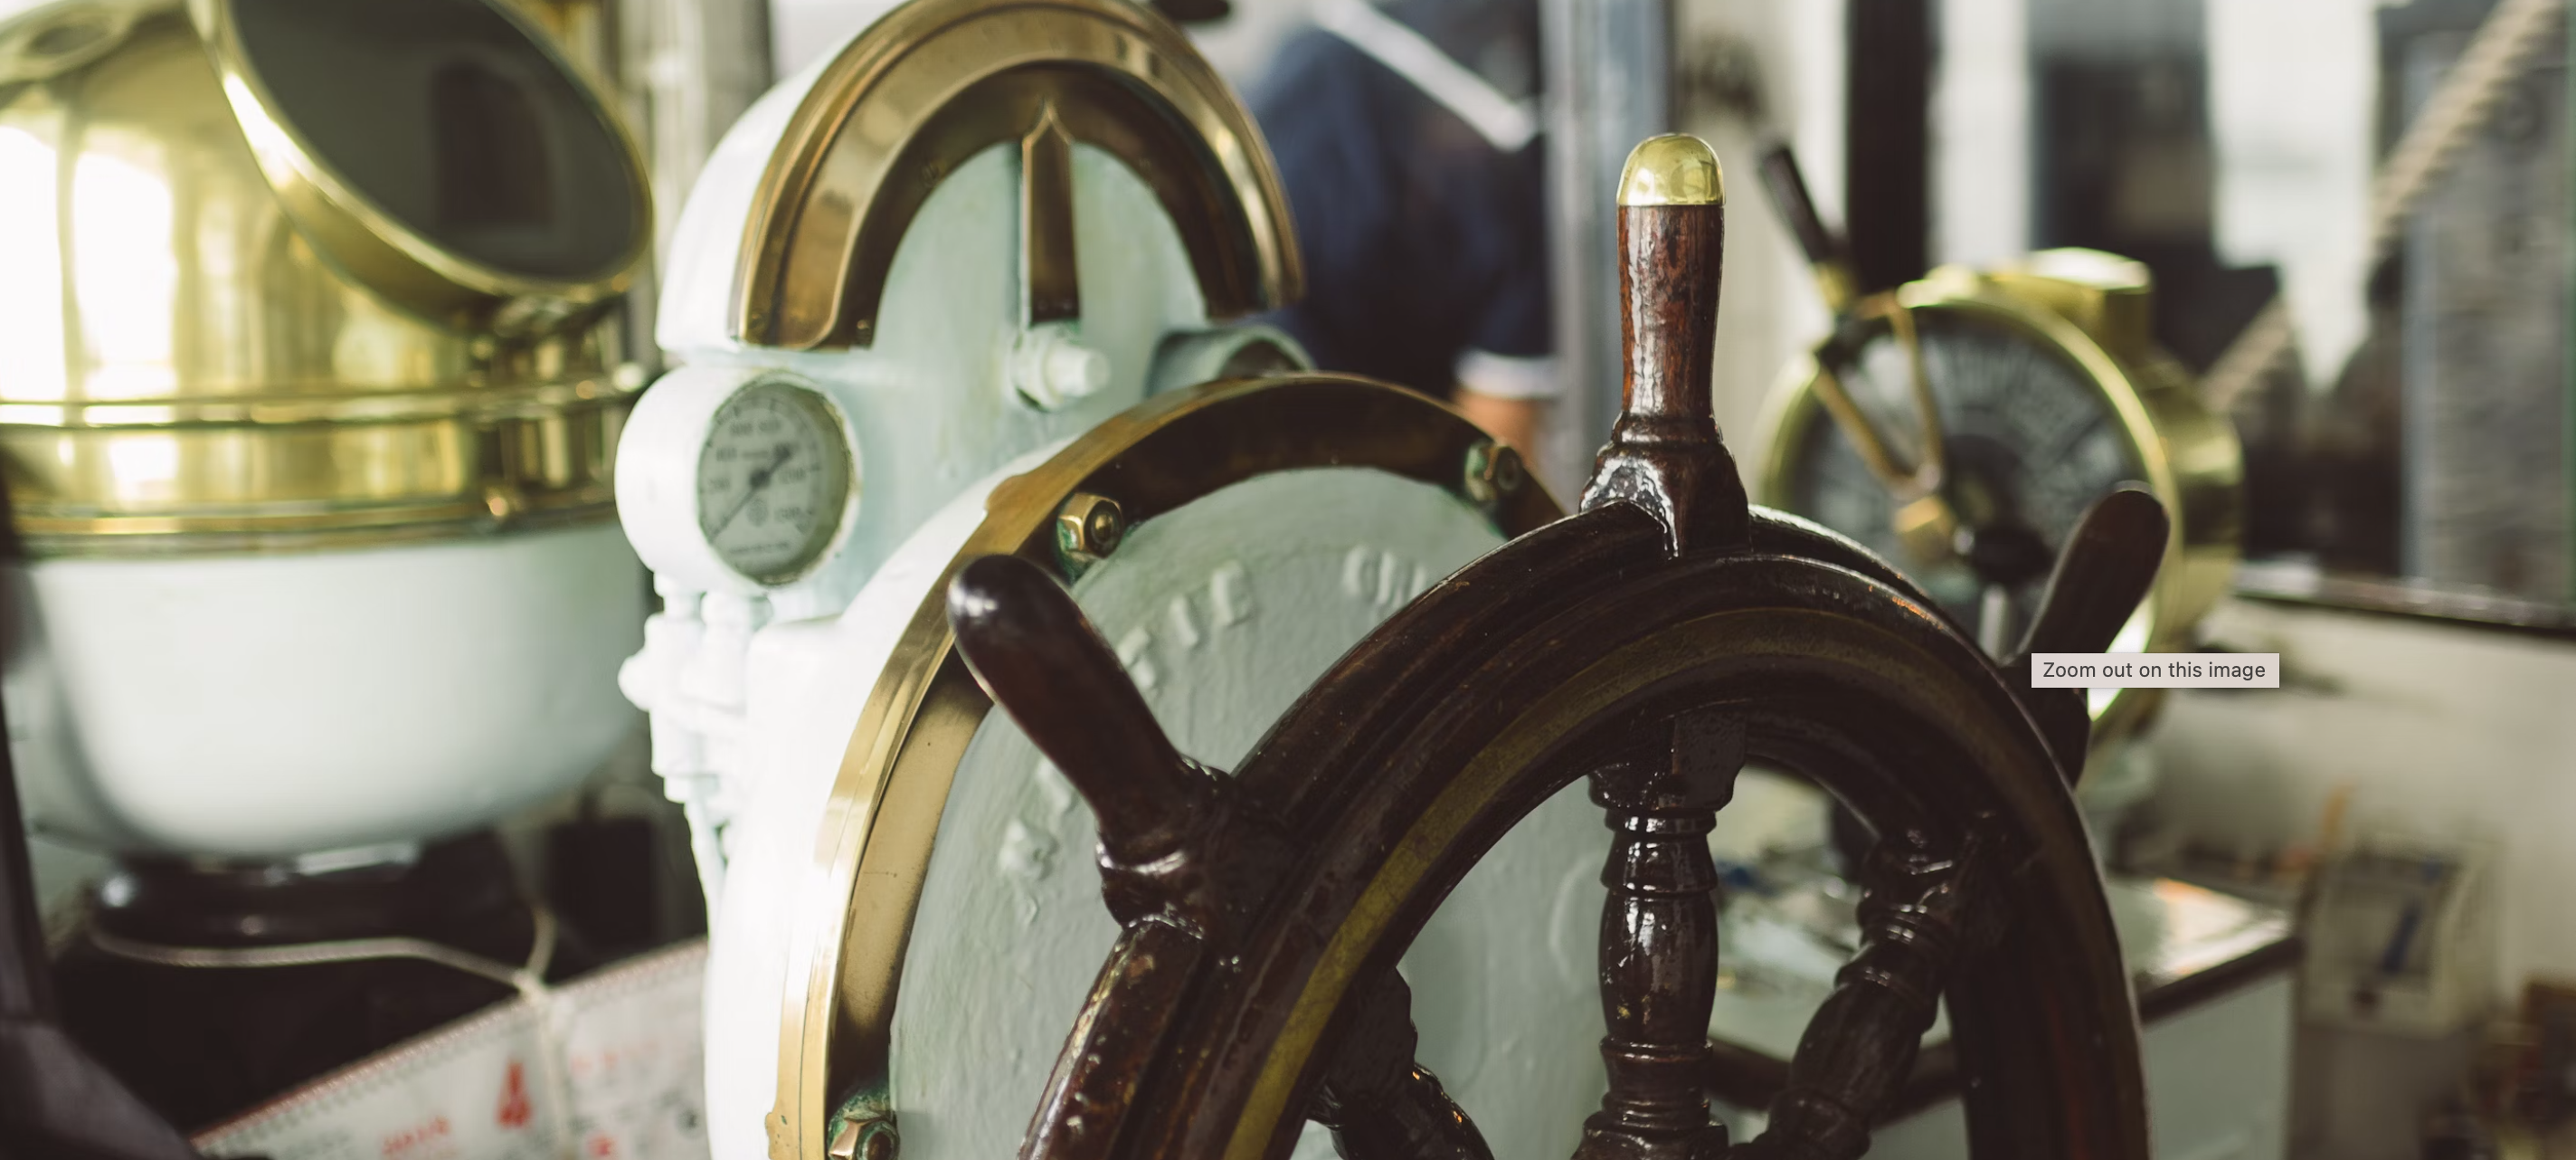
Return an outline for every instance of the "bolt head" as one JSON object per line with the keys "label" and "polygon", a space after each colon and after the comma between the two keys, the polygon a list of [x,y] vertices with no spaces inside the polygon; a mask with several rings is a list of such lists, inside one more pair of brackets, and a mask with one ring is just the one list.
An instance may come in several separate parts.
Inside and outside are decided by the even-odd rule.
{"label": "bolt head", "polygon": [[1114,504],[1104,501],[1092,509],[1085,519],[1085,534],[1096,552],[1104,554],[1114,550],[1123,536],[1123,527]]}
{"label": "bolt head", "polygon": [[1109,385],[1110,363],[1106,355],[1066,339],[1059,342],[1046,354],[1045,373],[1050,391],[1062,398],[1082,398],[1096,393]]}
{"label": "bolt head", "polygon": [[1114,499],[1089,493],[1075,493],[1059,507],[1055,521],[1058,556],[1068,575],[1074,575],[1116,551],[1123,541],[1125,526],[1123,511]]}
{"label": "bolt head", "polygon": [[1013,341],[1004,362],[1009,385],[1023,400],[1043,411],[1057,411],[1109,387],[1112,369],[1108,356],[1083,344],[1068,325],[1048,323],[1020,333]]}

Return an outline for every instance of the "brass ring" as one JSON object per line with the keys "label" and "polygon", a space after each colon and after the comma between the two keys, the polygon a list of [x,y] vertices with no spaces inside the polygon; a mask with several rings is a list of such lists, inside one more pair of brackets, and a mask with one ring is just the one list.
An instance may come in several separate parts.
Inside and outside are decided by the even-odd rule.
{"label": "brass ring", "polygon": [[[1459,464],[1489,437],[1453,409],[1412,392],[1355,377],[1319,376],[1221,382],[1150,399],[1077,439],[1043,465],[996,487],[978,526],[918,607],[857,719],[825,807],[788,952],[776,1104],[768,1118],[771,1156],[784,1160],[825,1155],[835,1096],[885,1076],[889,1030],[907,936],[955,766],[991,705],[955,653],[944,604],[947,581],[963,563],[987,555],[1012,552],[1057,570],[1055,514],[1076,492],[1112,498],[1132,526],[1237,482],[1276,471],[1329,466],[1373,468],[1466,496]],[[1529,484],[1488,506],[1501,534],[1515,536],[1556,519],[1561,511],[1541,487]]]}

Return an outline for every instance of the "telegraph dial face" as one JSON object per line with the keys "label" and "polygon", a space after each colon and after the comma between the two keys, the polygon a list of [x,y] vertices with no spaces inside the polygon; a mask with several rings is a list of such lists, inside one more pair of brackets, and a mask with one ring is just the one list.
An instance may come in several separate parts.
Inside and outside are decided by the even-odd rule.
{"label": "telegraph dial face", "polygon": [[[1912,313],[1941,430],[1947,467],[1941,489],[1968,537],[1983,537],[1985,551],[1953,551],[1929,560],[1909,551],[1894,529],[1897,504],[1887,485],[1871,472],[1839,426],[1819,411],[1790,435],[1781,506],[1848,535],[1903,567],[1977,639],[2009,649],[2036,611],[2048,570],[2065,537],[2091,503],[2124,484],[2143,484],[2148,474],[2110,399],[2087,371],[2070,357],[1998,316],[1968,310],[1925,308]],[[1848,394],[1901,456],[1917,460],[1921,429],[1913,407],[1910,361],[1895,335],[1883,324],[1836,366]],[[2010,623],[1988,625],[1999,614]]]}

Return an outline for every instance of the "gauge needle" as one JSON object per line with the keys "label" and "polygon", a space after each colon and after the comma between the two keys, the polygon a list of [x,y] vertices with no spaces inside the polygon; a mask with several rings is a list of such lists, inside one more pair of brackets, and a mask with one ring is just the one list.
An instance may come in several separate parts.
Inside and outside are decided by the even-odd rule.
{"label": "gauge needle", "polygon": [[772,461],[764,467],[754,470],[749,477],[746,493],[707,534],[711,537],[722,533],[772,481],[776,472],[792,455],[793,445],[780,444]]}

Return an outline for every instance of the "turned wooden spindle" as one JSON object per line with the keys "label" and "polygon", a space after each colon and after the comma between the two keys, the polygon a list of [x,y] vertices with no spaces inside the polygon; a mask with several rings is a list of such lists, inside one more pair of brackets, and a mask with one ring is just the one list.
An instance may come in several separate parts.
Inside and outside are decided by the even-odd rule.
{"label": "turned wooden spindle", "polygon": [[2166,550],[2171,524],[2161,504],[2147,491],[2127,487],[2103,497],[2089,508],[2061,550],[2038,610],[2015,658],[2003,668],[2005,678],[2033,713],[2069,779],[2079,777],[2084,768],[2091,727],[2085,689],[2034,689],[2031,683],[2034,653],[2094,653],[2106,650],[2149,592]]}
{"label": "turned wooden spindle", "polygon": [[1036,565],[1013,556],[989,556],[971,562],[951,581],[948,612],[959,652],[983,688],[1080,792],[1097,816],[1104,858],[1110,863],[1139,867],[1173,854],[1204,819],[1217,790],[1207,772],[1177,753],[1110,647],[1060,585]]}
{"label": "turned wooden spindle", "polygon": [[1905,831],[1881,839],[1862,869],[1861,949],[1837,975],[1835,990],[1812,1018],[1791,1063],[1788,1084],[1772,1104],[1768,1130],[1744,1151],[1756,1160],[1853,1160],[1868,1150],[1871,1123],[1912,1069],[1923,1033],[1931,1026],[1943,990],[1962,960],[1981,950],[2000,934],[1995,844],[1974,834],[1956,851],[1935,851],[1921,832]]}
{"label": "turned wooden spindle", "polygon": [[1650,138],[1633,150],[1621,179],[1618,200],[1624,356],[1623,410],[1587,484],[1581,507],[1588,510],[1609,502],[1632,501],[1654,513],[1667,529],[1668,547],[1676,554],[1740,545],[1750,536],[1749,500],[1715,424],[1712,399],[1714,333],[1719,299],[1725,214],[1722,174],[1713,151],[1696,137],[1676,134]]}
{"label": "turned wooden spindle", "polygon": [[1592,774],[1591,795],[1605,810],[1615,837],[1602,880],[1609,889],[1601,923],[1600,978],[1607,1033],[1601,1045],[1610,1084],[1601,1111],[1588,1118],[1576,1160],[1712,1160],[1725,1152],[1726,1130],[1712,1123],[1704,1081],[1718,964],[1718,874],[1706,842],[1718,810],[1729,800],[1744,756],[1745,735],[1740,722],[1703,708],[1676,719],[1659,742]]}

